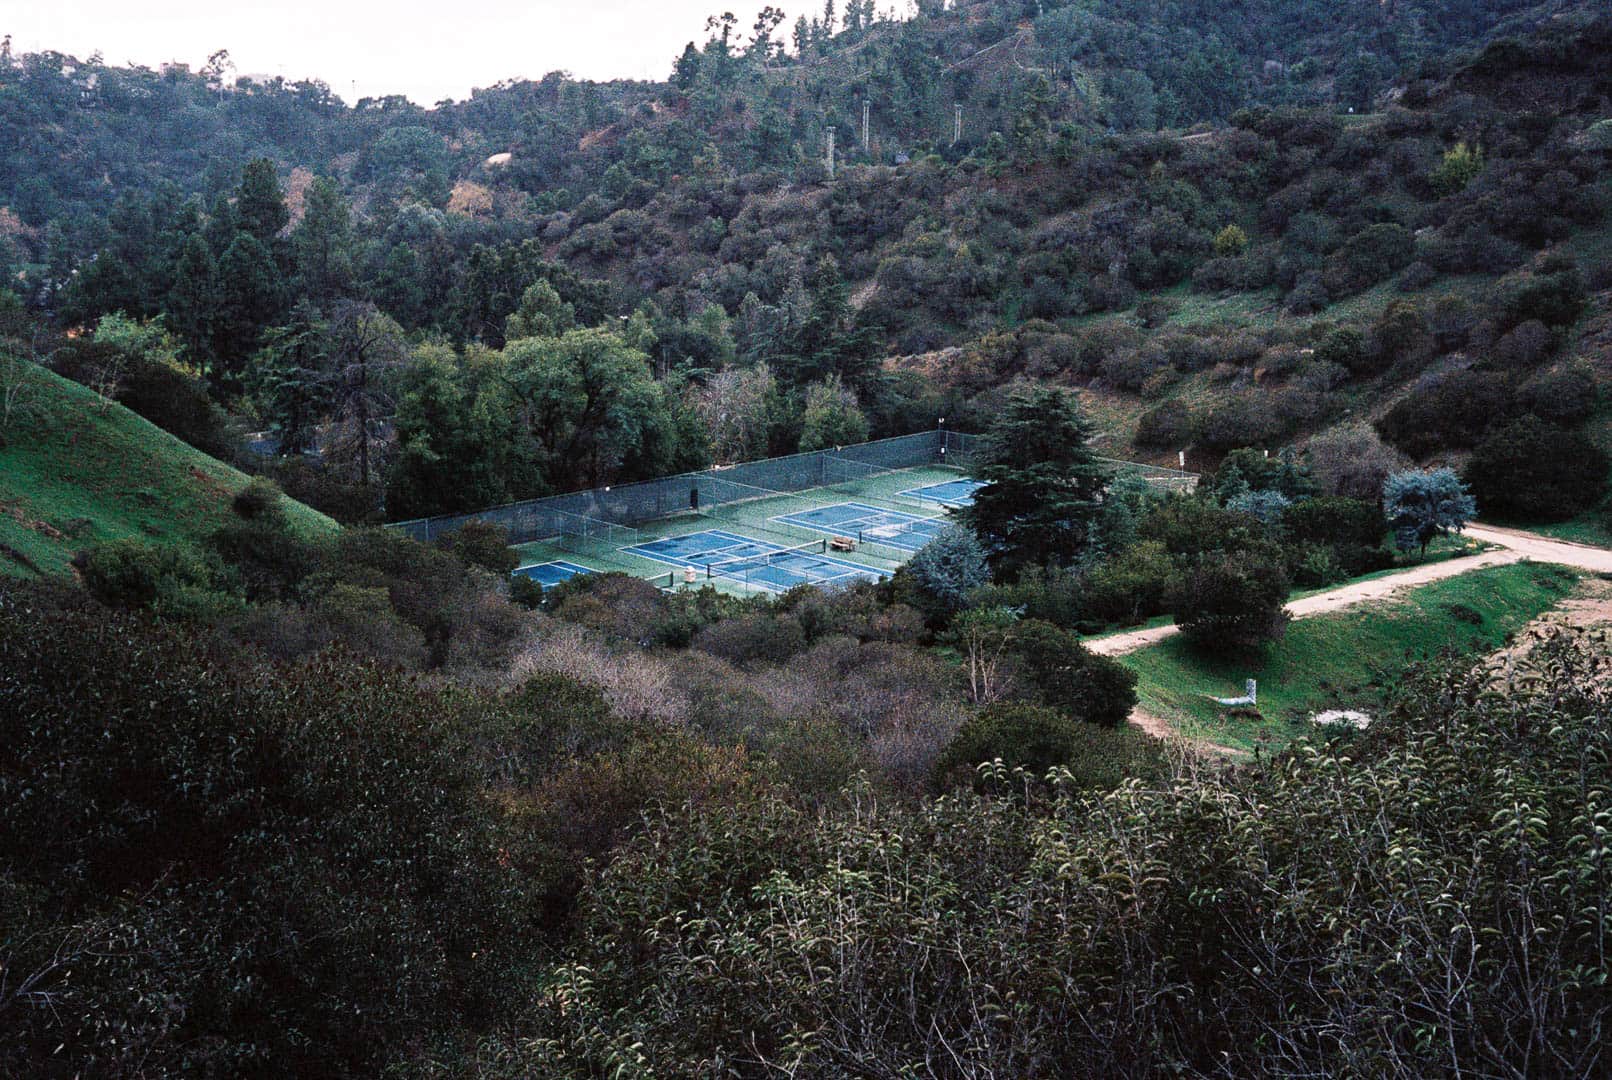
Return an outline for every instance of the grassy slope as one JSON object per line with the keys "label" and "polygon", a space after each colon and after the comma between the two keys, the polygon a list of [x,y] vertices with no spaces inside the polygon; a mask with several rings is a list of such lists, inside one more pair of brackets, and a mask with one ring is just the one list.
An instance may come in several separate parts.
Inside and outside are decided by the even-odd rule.
{"label": "grassy slope", "polygon": [[[107,404],[90,390],[42,369],[33,368],[33,410],[13,422],[0,453],[0,543],[21,554],[47,575],[69,575],[71,555],[94,542],[134,535],[194,542],[230,517],[229,498],[249,481],[245,474],[198,451],[120,406]],[[298,527],[310,533],[336,530],[333,520],[287,499],[287,512]],[[0,574],[33,576],[35,571],[6,550],[0,549]]]}
{"label": "grassy slope", "polygon": [[[1255,658],[1224,659],[1201,656],[1177,636],[1119,659],[1138,673],[1142,708],[1177,724],[1185,733],[1238,749],[1280,745],[1306,730],[1310,713],[1330,708],[1360,708],[1369,711],[1381,703],[1387,683],[1410,662],[1449,648],[1472,653],[1490,650],[1570,592],[1578,576],[1562,567],[1526,563],[1480,570],[1426,586],[1387,606],[1356,609],[1292,622],[1283,639]],[[1233,718],[1205,695],[1230,696],[1241,694],[1244,678],[1258,678],[1259,709],[1265,720]],[[1458,604],[1479,614],[1481,623],[1457,617]]]}

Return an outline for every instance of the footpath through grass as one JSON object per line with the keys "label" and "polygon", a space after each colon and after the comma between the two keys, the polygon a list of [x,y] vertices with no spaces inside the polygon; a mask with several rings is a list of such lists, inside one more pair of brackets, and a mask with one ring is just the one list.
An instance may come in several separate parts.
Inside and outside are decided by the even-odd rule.
{"label": "footpath through grass", "polygon": [[[1331,708],[1351,708],[1371,712],[1381,706],[1390,683],[1410,664],[1448,649],[1473,654],[1495,650],[1512,634],[1569,594],[1580,577],[1576,572],[1554,565],[1522,563],[1480,570],[1423,586],[1385,605],[1369,606],[1292,621],[1283,638],[1253,657],[1223,658],[1198,653],[1180,635],[1117,658],[1138,673],[1141,708],[1175,724],[1186,735],[1239,750],[1276,749],[1310,729],[1310,715]],[[1258,714],[1235,713],[1209,698],[1240,696],[1246,678],[1258,679]]]}
{"label": "footpath through grass", "polygon": [[[87,388],[30,364],[31,395],[5,432],[0,451],[0,566],[0,574],[23,577],[68,575],[74,553],[97,542],[132,536],[195,543],[231,519],[230,499],[249,482],[249,477],[168,434],[122,406],[109,404]],[[283,509],[296,527],[310,535],[337,530],[335,521],[288,498]]]}

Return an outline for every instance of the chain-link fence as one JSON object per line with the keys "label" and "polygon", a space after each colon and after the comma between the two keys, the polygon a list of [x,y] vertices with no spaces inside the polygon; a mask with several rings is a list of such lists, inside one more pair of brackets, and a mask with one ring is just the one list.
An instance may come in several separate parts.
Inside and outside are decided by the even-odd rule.
{"label": "chain-link fence", "polygon": [[[924,466],[953,468],[967,474],[980,441],[978,436],[940,429],[848,446],[748,462],[637,483],[605,487],[513,503],[468,513],[410,520],[391,525],[426,542],[475,520],[505,525],[514,543],[565,537],[635,543],[634,527],[680,514],[772,496],[820,488],[860,491],[889,472]],[[1196,474],[1133,462],[1104,459],[1118,475],[1137,475],[1152,483],[1189,490],[1197,482]]]}
{"label": "chain-link fence", "polygon": [[463,514],[430,517],[390,525],[426,542],[475,520],[505,525],[514,544],[560,537],[598,538],[619,529],[625,537],[633,527],[679,514],[774,493],[789,493],[859,481],[891,471],[922,466],[953,466],[965,470],[973,437],[940,429],[843,447],[749,462],[631,484],[606,487],[519,502]]}

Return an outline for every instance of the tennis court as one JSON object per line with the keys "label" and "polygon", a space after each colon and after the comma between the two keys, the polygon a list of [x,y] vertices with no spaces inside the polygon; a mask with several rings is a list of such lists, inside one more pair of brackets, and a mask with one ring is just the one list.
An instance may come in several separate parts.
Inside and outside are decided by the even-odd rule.
{"label": "tennis court", "polygon": [[947,523],[943,519],[925,517],[857,502],[845,502],[774,517],[773,521],[834,536],[854,537],[860,543],[877,543],[914,553],[936,537]]}
{"label": "tennis court", "polygon": [[916,500],[920,502],[933,503],[948,508],[958,508],[967,506],[972,504],[974,493],[984,484],[974,479],[959,479],[905,490],[897,493],[898,496]]}
{"label": "tennis court", "polygon": [[529,578],[537,582],[542,588],[546,589],[576,576],[594,573],[590,568],[559,560],[517,568],[512,574]]}
{"label": "tennis court", "polygon": [[722,578],[769,592],[782,592],[801,585],[843,585],[858,580],[877,580],[885,575],[867,566],[826,555],[826,539],[791,548],[722,530],[710,529],[647,542],[622,549],[625,554],[665,564],[706,571],[707,578]]}

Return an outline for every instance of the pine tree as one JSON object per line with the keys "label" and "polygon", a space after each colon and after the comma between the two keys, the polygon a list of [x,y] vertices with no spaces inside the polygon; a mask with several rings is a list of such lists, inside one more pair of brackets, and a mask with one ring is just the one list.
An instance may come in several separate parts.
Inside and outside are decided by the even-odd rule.
{"label": "pine tree", "polygon": [[692,89],[699,75],[701,64],[701,55],[693,42],[689,42],[675,63],[671,81],[680,91],[687,92]]}
{"label": "pine tree", "polygon": [[237,191],[235,210],[238,228],[250,234],[265,245],[270,244],[289,222],[290,217],[273,163],[264,157],[248,162],[244,170],[241,183]]}
{"label": "pine tree", "polygon": [[278,267],[267,247],[252,234],[239,232],[219,262],[220,302],[214,328],[214,345],[222,376],[228,385],[237,386],[246,358],[257,348],[263,331],[280,317],[285,307],[285,291]]}
{"label": "pine tree", "polygon": [[1093,430],[1073,393],[1053,388],[1015,391],[984,439],[973,473],[983,483],[964,515],[990,553],[993,565],[1010,575],[1029,565],[1069,565],[1077,562],[1093,539],[1093,528],[1110,476],[1087,445]]}
{"label": "pine tree", "polygon": [[186,241],[176,262],[171,286],[166,299],[165,310],[168,326],[185,346],[189,357],[199,373],[204,373],[213,357],[213,340],[219,302],[219,268],[205,239],[199,234],[192,234]]}
{"label": "pine tree", "polygon": [[203,233],[209,248],[216,256],[227,249],[239,230],[235,208],[226,195],[220,194],[211,203]]}
{"label": "pine tree", "polygon": [[352,246],[352,231],[348,204],[335,183],[322,177],[315,180],[308,189],[304,215],[294,231],[291,239],[299,287],[302,295],[322,306],[347,294],[353,285]]}
{"label": "pine tree", "polygon": [[327,329],[313,305],[304,299],[292,311],[286,325],[273,328],[264,335],[264,346],[253,358],[248,383],[278,438],[281,455],[297,455],[313,446],[318,423],[330,405],[330,390],[327,369]]}

